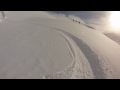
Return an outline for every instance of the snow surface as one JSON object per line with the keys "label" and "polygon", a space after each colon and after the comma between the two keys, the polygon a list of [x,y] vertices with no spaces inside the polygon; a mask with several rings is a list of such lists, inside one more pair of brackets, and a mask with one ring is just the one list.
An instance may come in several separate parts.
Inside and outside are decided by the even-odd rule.
{"label": "snow surface", "polygon": [[119,45],[98,31],[94,29],[88,27],[82,24],[79,24],[74,22],[65,16],[53,13],[51,13],[40,11],[10,11],[5,13],[7,18],[3,19],[0,23],[0,78],[9,78],[7,79],[16,78],[25,78],[25,79],[29,78],[52,79],[97,79],[120,78],[120,45]]}
{"label": "snow surface", "polygon": [[117,43],[120,44],[120,34],[112,33],[104,33],[104,35],[105,35]]}

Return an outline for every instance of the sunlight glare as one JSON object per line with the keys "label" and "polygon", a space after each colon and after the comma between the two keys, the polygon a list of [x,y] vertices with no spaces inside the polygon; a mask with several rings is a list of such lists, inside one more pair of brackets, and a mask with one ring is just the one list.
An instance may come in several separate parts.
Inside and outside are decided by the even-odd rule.
{"label": "sunlight glare", "polygon": [[112,11],[111,13],[110,20],[112,27],[115,28],[120,29],[120,11]]}

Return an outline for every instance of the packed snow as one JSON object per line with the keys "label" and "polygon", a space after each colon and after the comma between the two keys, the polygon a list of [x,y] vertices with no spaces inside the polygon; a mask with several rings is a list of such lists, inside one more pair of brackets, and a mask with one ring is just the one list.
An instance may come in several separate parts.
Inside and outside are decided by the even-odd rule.
{"label": "packed snow", "polygon": [[120,45],[116,43],[110,39],[100,32],[86,25],[81,24],[73,22],[70,18],[65,16],[65,15],[46,12],[40,11],[7,11],[6,13],[5,11],[6,18],[1,18],[0,27],[0,78],[3,79],[30,79],[28,78],[37,79],[115,79],[120,78]]}

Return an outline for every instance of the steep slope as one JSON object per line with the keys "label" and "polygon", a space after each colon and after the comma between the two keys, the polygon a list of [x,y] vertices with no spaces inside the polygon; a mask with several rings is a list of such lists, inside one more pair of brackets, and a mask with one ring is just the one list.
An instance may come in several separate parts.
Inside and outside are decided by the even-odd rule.
{"label": "steep slope", "polygon": [[104,35],[105,35],[111,39],[119,44],[120,44],[120,35],[119,34],[111,33],[104,33]]}
{"label": "steep slope", "polygon": [[111,40],[101,33],[94,29],[92,29],[81,24],[75,23],[71,21],[71,20],[64,16],[55,14],[51,14],[47,12],[25,12],[21,11],[21,12],[14,11],[12,12],[7,12],[6,14],[7,18],[3,20],[0,24],[0,78],[47,78],[45,79],[52,78],[60,78],[58,79],[65,78],[84,78],[102,78],[120,78],[120,59],[119,61],[120,55],[120,46]]}

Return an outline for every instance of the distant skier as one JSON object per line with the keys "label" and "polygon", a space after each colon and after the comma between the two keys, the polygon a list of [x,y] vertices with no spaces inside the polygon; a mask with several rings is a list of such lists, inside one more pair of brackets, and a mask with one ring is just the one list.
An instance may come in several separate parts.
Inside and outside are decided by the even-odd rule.
{"label": "distant skier", "polygon": [[80,25],[80,22],[79,23]]}
{"label": "distant skier", "polygon": [[74,20],[73,21],[74,23]]}

